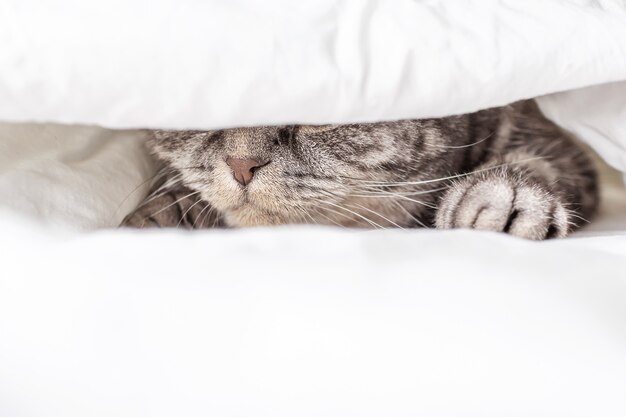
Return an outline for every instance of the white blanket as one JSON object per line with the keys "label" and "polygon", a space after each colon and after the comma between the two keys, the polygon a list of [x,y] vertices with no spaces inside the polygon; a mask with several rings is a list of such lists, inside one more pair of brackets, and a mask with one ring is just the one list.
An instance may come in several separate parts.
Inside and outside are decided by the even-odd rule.
{"label": "white blanket", "polygon": [[271,0],[262,2],[251,0],[133,0],[86,1],[78,0],[3,0],[0,4],[0,121],[50,121],[107,125],[111,127],[158,127],[201,128],[273,123],[352,121],[438,116],[466,112],[517,100],[601,83],[626,80],[626,2],[619,0],[512,0],[419,1],[405,0]]}
{"label": "white blanket", "polygon": [[81,123],[120,128],[151,127],[207,128],[268,123],[366,121],[460,113],[540,95],[543,111],[593,146],[609,164],[626,172],[626,0],[435,1],[148,0],[95,2],[64,0],[0,0],[0,193],[0,417],[8,416],[351,416],[626,416],[626,195],[618,173],[604,168],[602,213],[594,223],[568,240],[533,243],[495,234],[464,231],[357,231],[296,227],[215,232],[98,230],[113,227],[142,197],[154,169],[141,147],[141,132],[29,122]]}
{"label": "white blanket", "polygon": [[[276,0],[262,1],[125,0],[93,1],[71,0],[1,0],[0,9],[0,120],[98,124],[110,127],[156,127],[201,128],[299,122],[343,122],[436,116],[463,113],[540,95],[604,83],[626,80],[626,0],[467,0],[462,2],[395,0]],[[625,148],[626,127],[614,127],[626,114],[626,83],[612,87],[609,101],[619,101],[596,115],[591,107],[585,106],[585,124],[567,123],[619,168],[626,170],[625,158],[612,155],[616,143]],[[566,107],[585,96],[564,97]],[[622,137],[606,136],[607,130],[619,133]],[[605,91],[593,103],[602,104]]]}
{"label": "white blanket", "polygon": [[620,417],[626,414],[626,287],[623,236],[585,237],[536,244],[490,233],[415,231],[344,232],[330,229],[295,228],[193,233],[176,232],[139,234],[119,231],[52,239],[22,226],[7,229],[14,241],[0,243],[5,274],[0,276],[0,409],[2,416],[238,416],[242,417],[345,416],[587,416]]}

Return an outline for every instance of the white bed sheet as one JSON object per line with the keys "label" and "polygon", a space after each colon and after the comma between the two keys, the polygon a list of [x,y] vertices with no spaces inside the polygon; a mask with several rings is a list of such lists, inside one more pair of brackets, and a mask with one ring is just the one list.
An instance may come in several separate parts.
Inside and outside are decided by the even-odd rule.
{"label": "white bed sheet", "polygon": [[3,416],[242,416],[495,416],[623,416],[626,412],[626,257],[626,235],[585,237],[540,243],[524,241],[503,235],[463,231],[386,231],[362,232],[303,227],[219,232],[158,231],[145,233],[126,231],[101,231],[86,235],[43,235],[39,227],[3,223],[2,230],[13,238],[0,242],[3,259],[0,277],[0,408]]}
{"label": "white bed sheet", "polygon": [[[607,169],[601,217],[570,239],[537,243],[495,234],[460,231],[352,231],[302,227],[190,233],[179,231],[132,232],[110,229],[140,200],[153,170],[137,132],[104,130],[85,126],[1,124],[0,133],[0,415],[12,417],[157,416],[504,416],[626,416],[626,197],[619,173]],[[117,127],[211,127],[288,122],[341,122],[453,114],[578,87],[589,88],[545,96],[539,102],[548,115],[581,136],[615,167],[625,171],[626,2],[618,0],[440,1],[268,1],[114,0],[105,3],[68,0],[2,0],[0,12],[0,121],[81,123]]]}
{"label": "white bed sheet", "polygon": [[[603,168],[603,209],[598,220],[569,239],[537,243],[497,234],[462,231],[349,231],[330,228],[293,227],[231,231],[158,231],[102,230],[102,225],[114,227],[113,215],[89,217],[91,206],[121,207],[125,193],[149,177],[149,164],[110,164],[111,152],[124,159],[124,149],[136,150],[143,138],[129,133],[77,128],[74,132],[97,134],[99,141],[67,142],[60,148],[40,145],[36,148],[71,164],[65,165],[34,152],[12,158],[15,168],[0,174],[0,191],[14,180],[30,191],[9,204],[0,198],[0,415],[9,417],[158,416],[412,416],[622,416],[626,411],[626,219],[626,196],[619,172]],[[58,126],[9,126],[11,131],[62,135],[74,129]],[[36,206],[38,196],[57,195],[47,203],[46,217],[20,208]],[[126,176],[123,188],[109,180],[116,175]],[[57,207],[69,194],[74,204]],[[52,181],[60,173],[68,173],[62,181]]]}

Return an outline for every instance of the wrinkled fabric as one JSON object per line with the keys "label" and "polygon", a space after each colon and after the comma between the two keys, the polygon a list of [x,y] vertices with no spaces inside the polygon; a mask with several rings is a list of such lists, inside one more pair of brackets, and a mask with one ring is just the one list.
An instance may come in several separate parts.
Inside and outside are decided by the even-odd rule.
{"label": "wrinkled fabric", "polygon": [[220,231],[111,230],[143,197],[156,169],[143,148],[141,132],[56,124],[77,123],[115,128],[162,127],[190,129],[295,122],[326,123],[438,116],[467,112],[537,95],[544,113],[592,145],[610,165],[626,171],[626,2],[617,0],[431,1],[156,0],[152,1],[0,0],[0,203],[0,416],[51,417],[144,416],[340,416],[615,416],[626,416],[626,196],[619,173],[603,168],[602,207],[598,219],[570,238],[537,243],[499,234],[464,231],[401,230],[367,231],[297,226]]}
{"label": "wrinkled fabric", "polygon": [[[517,100],[611,82],[626,81],[626,2],[622,0],[514,0],[422,1],[400,0],[269,0],[265,1],[113,0],[107,2],[68,0],[1,0],[0,13],[0,121],[25,121],[94,124],[115,128],[158,127],[190,129],[290,123],[317,123],[371,121],[451,115],[506,104]],[[616,147],[626,148],[623,117],[625,82],[615,91],[608,89],[587,106],[594,107],[597,100],[619,102],[622,114],[612,109],[596,117],[586,116],[585,127],[576,121],[577,114],[562,113],[559,108],[577,106],[588,96],[575,93],[557,98],[558,108],[549,111],[565,117],[558,120],[571,128],[619,169],[626,171],[623,151],[618,158],[611,154]]]}
{"label": "wrinkled fabric", "polygon": [[117,131],[85,126],[69,126],[50,124],[14,124],[0,123],[0,211],[10,211],[39,222],[42,226],[75,230],[89,230],[118,226],[125,216],[141,202],[147,193],[155,174],[156,166],[144,146],[144,134],[137,131]]}
{"label": "wrinkled fabric", "polygon": [[149,416],[330,416],[547,416],[626,416],[626,323],[625,236],[583,237],[537,243],[498,234],[463,231],[409,231],[395,230],[364,232],[309,227],[188,233],[180,231],[114,231],[58,237],[0,217],[0,228],[13,236],[12,242],[0,241],[3,260],[0,276],[0,413],[4,416],[50,417]]}
{"label": "wrinkled fabric", "polygon": [[1,0],[0,9],[0,121],[48,121],[105,125],[109,127],[157,127],[204,128],[296,122],[341,122],[435,116],[462,113],[544,94],[626,79],[626,1],[503,0],[445,1],[378,0],[236,1],[149,0],[92,2],[73,0]]}

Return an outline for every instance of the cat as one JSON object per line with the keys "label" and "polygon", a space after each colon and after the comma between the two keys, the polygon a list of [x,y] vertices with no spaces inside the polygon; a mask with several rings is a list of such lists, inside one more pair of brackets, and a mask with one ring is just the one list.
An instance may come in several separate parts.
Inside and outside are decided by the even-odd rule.
{"label": "cat", "polygon": [[144,202],[124,220],[123,225],[131,227],[182,227],[186,228],[237,227],[303,223],[368,228],[388,228],[436,227],[440,229],[467,228],[509,233],[517,237],[538,240],[565,236],[593,217],[598,205],[598,176],[590,157],[563,130],[543,116],[535,102],[528,100],[464,115],[434,119],[406,120],[337,125],[300,125],[239,128],[208,131],[153,131],[148,145],[163,164],[159,180]]}

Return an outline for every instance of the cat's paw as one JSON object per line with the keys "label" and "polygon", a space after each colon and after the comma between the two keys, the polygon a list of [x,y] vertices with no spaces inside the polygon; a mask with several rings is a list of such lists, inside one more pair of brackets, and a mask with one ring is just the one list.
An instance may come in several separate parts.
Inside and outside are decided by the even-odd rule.
{"label": "cat's paw", "polygon": [[161,226],[156,219],[152,217],[154,210],[152,210],[148,207],[140,207],[125,217],[119,227],[134,228],[139,228],[137,229],[148,228],[161,227]]}
{"label": "cat's paw", "polygon": [[455,182],[441,199],[435,220],[437,228],[445,229],[456,228],[466,228],[502,232],[524,238],[538,240],[568,235],[571,214],[565,208],[561,197],[551,191],[544,184],[512,175],[501,174],[469,176]]}
{"label": "cat's paw", "polygon": [[183,200],[177,200],[178,195],[174,192],[169,192],[155,198],[149,197],[132,212],[128,214],[119,227],[136,228],[140,229],[149,228],[176,227],[182,223],[181,217],[184,212],[182,204]]}
{"label": "cat's paw", "polygon": [[218,213],[206,202],[192,196],[188,190],[184,188],[176,189],[154,197],[150,196],[137,208],[124,219],[119,227],[140,228],[176,228],[193,229],[222,227],[222,220]]}

